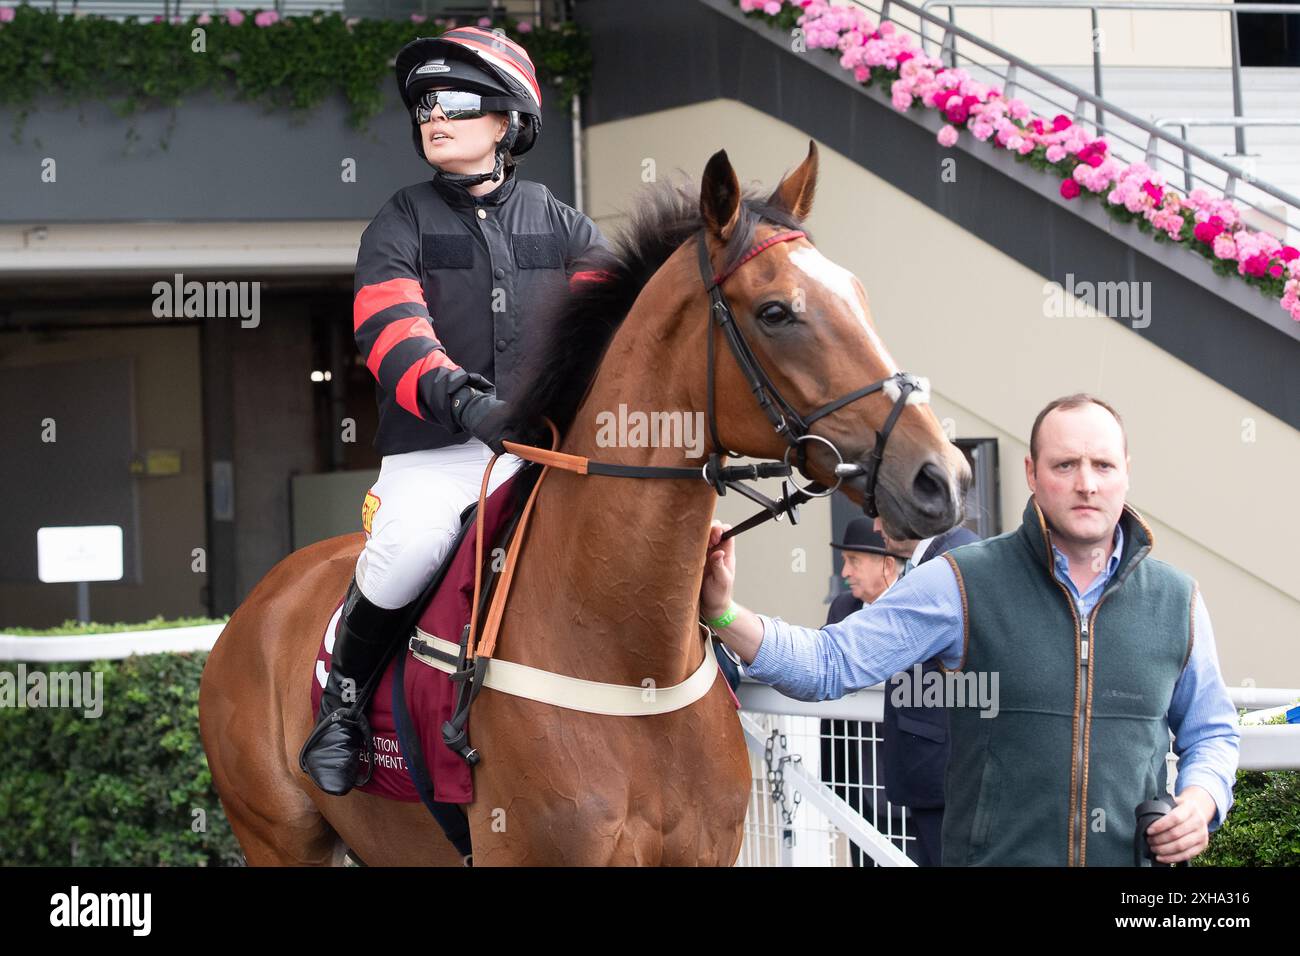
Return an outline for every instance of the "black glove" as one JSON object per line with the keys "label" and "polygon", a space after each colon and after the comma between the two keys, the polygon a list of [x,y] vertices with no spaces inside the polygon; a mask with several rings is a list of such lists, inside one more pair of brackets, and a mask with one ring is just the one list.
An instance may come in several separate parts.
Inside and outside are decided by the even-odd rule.
{"label": "black glove", "polygon": [[482,391],[467,385],[459,389],[452,395],[451,402],[452,417],[460,427],[485,444],[496,454],[504,454],[501,441],[506,420],[511,412],[509,404],[496,398],[494,393]]}
{"label": "black glove", "polygon": [[507,426],[515,411],[509,403],[496,398],[494,393],[487,392],[468,386],[464,386],[452,395],[452,415],[460,426],[485,444],[497,455],[508,454],[502,442],[506,440],[547,448],[551,447],[549,429],[541,422],[512,427]]}

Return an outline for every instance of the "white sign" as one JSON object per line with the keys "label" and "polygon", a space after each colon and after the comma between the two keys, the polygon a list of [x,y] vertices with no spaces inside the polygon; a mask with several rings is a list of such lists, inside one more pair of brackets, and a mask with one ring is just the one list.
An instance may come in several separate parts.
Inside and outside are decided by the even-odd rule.
{"label": "white sign", "polygon": [[47,527],[38,529],[37,536],[38,559],[38,576],[41,582],[50,583],[120,580],[123,576],[123,535],[121,526],[85,526],[81,527]]}

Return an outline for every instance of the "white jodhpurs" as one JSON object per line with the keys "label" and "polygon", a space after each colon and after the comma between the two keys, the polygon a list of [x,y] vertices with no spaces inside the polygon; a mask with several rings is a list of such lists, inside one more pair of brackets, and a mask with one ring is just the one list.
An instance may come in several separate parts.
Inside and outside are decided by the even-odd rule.
{"label": "white jodhpurs", "polygon": [[[368,538],[356,566],[357,585],[365,597],[381,609],[404,607],[422,591],[449,550],[459,529],[459,517],[463,509],[478,498],[484,471],[492,456],[492,451],[477,438],[462,444],[383,457],[379,476],[364,500],[361,519]],[[492,470],[489,494],[514,473],[523,463],[513,455],[502,455]]]}

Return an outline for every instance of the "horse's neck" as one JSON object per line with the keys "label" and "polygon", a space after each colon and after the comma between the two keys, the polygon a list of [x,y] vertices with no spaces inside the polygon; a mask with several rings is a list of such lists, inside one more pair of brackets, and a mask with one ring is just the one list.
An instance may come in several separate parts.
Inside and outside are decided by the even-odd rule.
{"label": "horse's neck", "polygon": [[[580,476],[553,468],[539,492],[511,607],[519,628],[535,614],[541,618],[516,640],[506,636],[501,649],[508,658],[595,680],[640,685],[647,677],[661,687],[680,682],[701,662],[702,640],[698,620],[698,594],[716,495],[704,481]],[[637,465],[700,467],[682,447],[632,447],[624,443],[607,448],[598,443],[597,416],[605,411],[617,419],[621,403],[631,411],[682,412],[695,424],[687,368],[701,363],[664,361],[662,339],[645,333],[615,338],[560,450],[595,460]],[[694,335],[674,342],[674,350],[690,356]],[[656,361],[645,360],[650,348],[657,350]]]}

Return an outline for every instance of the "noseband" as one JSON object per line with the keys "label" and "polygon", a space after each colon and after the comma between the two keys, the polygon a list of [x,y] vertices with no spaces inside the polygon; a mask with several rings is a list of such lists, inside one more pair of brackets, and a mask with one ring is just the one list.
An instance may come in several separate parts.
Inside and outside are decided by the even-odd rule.
{"label": "noseband", "polygon": [[[721,285],[746,262],[778,243],[807,237],[802,230],[781,231],[754,245],[725,272],[713,273],[705,229],[697,237],[699,270],[710,299],[711,323],[707,338],[707,417],[713,449],[702,469],[627,465],[599,461],[506,441],[507,450],[527,460],[584,474],[624,477],[668,479],[703,478],[722,496],[730,487],[766,509],[724,533],[723,540],[786,513],[797,524],[797,506],[808,499],[831,495],[846,478],[865,476],[863,511],[870,517],[877,517],[876,489],[887,440],[906,405],[929,401],[928,383],[916,376],[900,372],[848,393],[803,416],[783,397],[758,360],[739,327]],[[715,325],[720,328],[763,413],[788,444],[782,460],[746,465],[722,465],[723,454],[737,457],[720,440],[715,407]],[[865,465],[847,463],[833,442],[811,432],[812,424],[849,404],[880,391],[895,402],[877,435],[873,451]],[[806,443],[814,441],[824,444],[836,456],[835,484],[828,488],[806,474]],[[742,482],[771,477],[783,478],[781,499],[774,500]],[[787,479],[796,467],[810,482],[806,487],[793,489]],[[792,466],[791,452],[797,457]]]}

